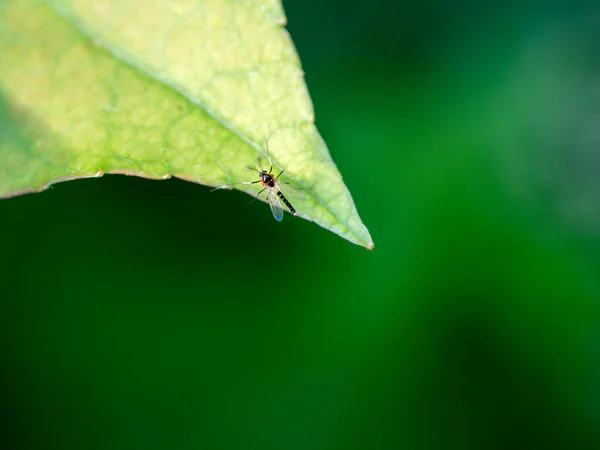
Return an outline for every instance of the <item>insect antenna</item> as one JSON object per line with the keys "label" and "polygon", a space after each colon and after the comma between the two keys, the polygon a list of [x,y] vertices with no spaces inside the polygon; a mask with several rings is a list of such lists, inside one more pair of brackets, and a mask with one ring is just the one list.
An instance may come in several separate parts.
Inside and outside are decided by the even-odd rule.
{"label": "insect antenna", "polygon": [[247,165],[243,167],[247,168],[246,169],[254,171],[258,173],[260,173],[260,170],[259,170],[254,167]]}

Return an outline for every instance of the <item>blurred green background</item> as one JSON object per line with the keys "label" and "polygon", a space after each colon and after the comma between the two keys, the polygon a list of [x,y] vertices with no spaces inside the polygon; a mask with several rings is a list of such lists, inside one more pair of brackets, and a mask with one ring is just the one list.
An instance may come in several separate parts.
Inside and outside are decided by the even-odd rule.
{"label": "blurred green background", "polygon": [[264,203],[250,203],[244,194],[214,195],[205,187],[177,180],[159,182],[121,176],[61,183],[46,192],[1,201],[0,407],[6,449],[417,449],[600,448],[600,6],[595,2],[473,2],[320,1],[288,0],[284,5],[316,109],[316,122],[376,243],[374,253],[361,249],[310,223],[290,217],[276,224]]}

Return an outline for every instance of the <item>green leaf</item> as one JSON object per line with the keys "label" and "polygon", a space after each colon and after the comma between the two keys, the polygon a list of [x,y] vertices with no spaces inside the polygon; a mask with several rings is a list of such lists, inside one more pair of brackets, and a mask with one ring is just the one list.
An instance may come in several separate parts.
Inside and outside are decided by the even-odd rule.
{"label": "green leaf", "polygon": [[[279,0],[179,0],[175,1],[71,0],[8,0],[0,9],[0,198],[40,191],[59,181],[116,173],[159,179],[175,177],[211,186],[249,180],[244,166],[256,162],[259,155],[265,156],[265,136],[270,125],[269,145],[277,170],[285,169],[286,179],[305,193],[306,200],[297,205],[298,215],[314,222],[361,246],[373,248],[371,237],[359,217],[351,197],[314,124],[313,111],[296,52],[284,27],[285,19]],[[240,186],[240,190],[257,195],[257,186]]]}

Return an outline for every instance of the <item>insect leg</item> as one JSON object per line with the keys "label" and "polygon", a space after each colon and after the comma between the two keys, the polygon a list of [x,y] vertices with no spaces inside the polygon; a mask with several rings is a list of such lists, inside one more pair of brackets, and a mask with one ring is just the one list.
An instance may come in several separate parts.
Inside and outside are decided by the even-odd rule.
{"label": "insect leg", "polygon": [[262,180],[258,180],[256,181],[240,182],[223,185],[222,186],[216,187],[210,191],[212,192],[216,190],[228,188],[235,185],[246,185],[255,184],[261,181]]}
{"label": "insect leg", "polygon": [[269,173],[272,173],[272,168],[273,166],[270,153],[269,150],[268,144],[270,128],[270,124],[269,123],[266,138],[266,150],[269,160],[269,161],[270,166]]}

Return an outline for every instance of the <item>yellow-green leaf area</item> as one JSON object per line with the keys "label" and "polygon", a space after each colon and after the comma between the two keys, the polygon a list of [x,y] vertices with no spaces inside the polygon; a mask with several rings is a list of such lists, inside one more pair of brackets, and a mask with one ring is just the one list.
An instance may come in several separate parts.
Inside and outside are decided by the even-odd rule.
{"label": "yellow-green leaf area", "polygon": [[[255,163],[259,155],[265,156],[265,136],[270,126],[269,146],[277,169],[285,169],[286,180],[302,190],[307,199],[297,205],[298,215],[314,222],[359,245],[373,248],[372,240],[357,213],[351,197],[314,124],[314,114],[295,49],[284,27],[285,19],[280,1],[220,0],[186,0],[166,1],[10,0],[0,8],[0,192],[1,198],[43,190],[58,181],[118,173],[164,180],[172,176],[211,186],[249,180],[249,174],[243,166]],[[254,196],[259,191],[254,186],[239,187]]]}

